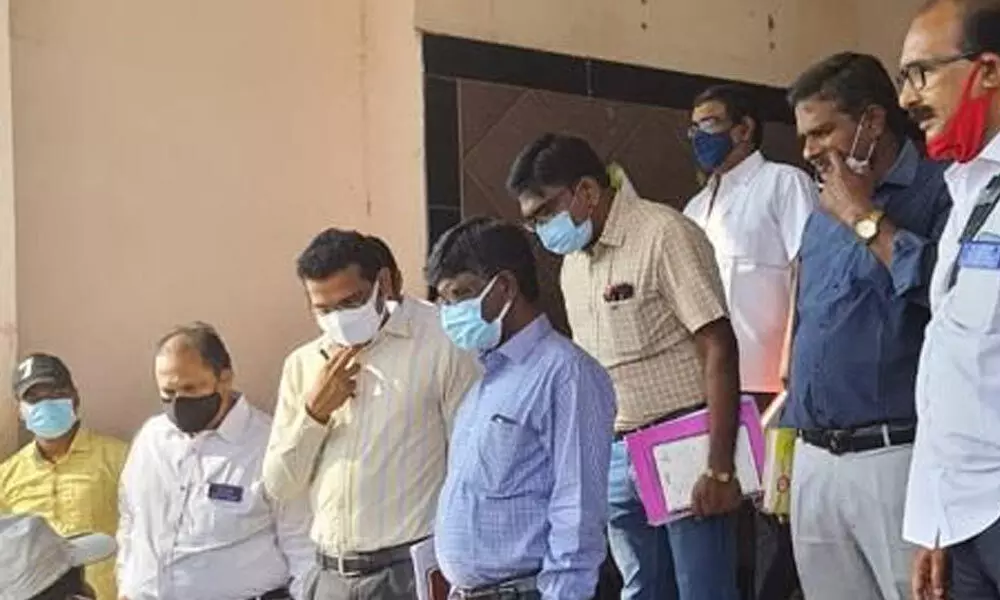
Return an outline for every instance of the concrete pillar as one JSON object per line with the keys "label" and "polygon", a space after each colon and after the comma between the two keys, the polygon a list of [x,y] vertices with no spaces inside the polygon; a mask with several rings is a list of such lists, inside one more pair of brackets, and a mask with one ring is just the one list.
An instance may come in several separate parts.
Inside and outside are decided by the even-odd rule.
{"label": "concrete pillar", "polygon": [[15,213],[13,173],[10,42],[9,27],[9,0],[0,0],[0,459],[16,450],[19,430],[15,404],[11,395],[11,377],[17,356],[17,321]]}

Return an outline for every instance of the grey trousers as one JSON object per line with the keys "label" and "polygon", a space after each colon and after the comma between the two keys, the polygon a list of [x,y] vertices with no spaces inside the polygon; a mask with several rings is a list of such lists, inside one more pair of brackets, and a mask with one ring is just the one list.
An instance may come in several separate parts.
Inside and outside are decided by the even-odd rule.
{"label": "grey trousers", "polygon": [[403,561],[369,575],[345,577],[335,570],[324,570],[315,565],[306,579],[304,600],[416,600],[415,578],[412,562]]}
{"label": "grey trousers", "polygon": [[796,445],[791,488],[791,525],[794,555],[806,600],[910,600],[910,571],[915,547],[902,539],[902,522],[912,446],[906,445],[837,456],[799,440]]}

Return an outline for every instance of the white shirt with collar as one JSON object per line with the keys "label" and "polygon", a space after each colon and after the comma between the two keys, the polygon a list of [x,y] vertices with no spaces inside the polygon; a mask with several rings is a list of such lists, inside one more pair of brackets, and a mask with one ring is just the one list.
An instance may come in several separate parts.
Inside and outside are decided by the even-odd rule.
{"label": "white shirt with collar", "polygon": [[308,536],[311,517],[305,502],[278,505],[265,495],[260,471],[272,420],[241,396],[216,430],[189,436],[178,429],[164,414],[149,419],[135,438],[121,479],[118,572],[119,594],[131,600],[243,600],[288,585],[296,599],[301,597],[303,579],[315,559],[315,548]]}
{"label": "white shirt with collar", "polygon": [[776,393],[781,390],[779,367],[788,314],[792,277],[792,265],[798,253],[805,224],[818,202],[818,192],[812,179],[803,171],[790,165],[767,161],[758,150],[719,178],[713,178],[687,205],[684,214],[704,229],[714,248],[740,350],[741,389],[750,392]]}
{"label": "white shirt with collar", "polygon": [[[961,250],[960,236],[973,209],[988,182],[1000,172],[1000,136],[995,137],[970,163],[952,165],[944,176],[953,200],[953,209],[939,242],[938,257],[931,284],[932,318],[926,330],[916,384],[918,424],[909,480],[903,536],[906,540],[927,547],[949,547],[977,536],[1000,518],[1000,270],[962,266],[953,287],[949,288],[950,273]],[[1000,244],[1000,207],[983,224],[973,241]]]}

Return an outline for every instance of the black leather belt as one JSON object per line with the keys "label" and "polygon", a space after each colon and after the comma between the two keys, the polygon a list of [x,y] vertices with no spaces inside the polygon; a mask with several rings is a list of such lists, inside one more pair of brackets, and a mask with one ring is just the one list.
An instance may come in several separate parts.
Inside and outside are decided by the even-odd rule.
{"label": "black leather belt", "polygon": [[282,588],[278,588],[265,593],[265,594],[247,599],[248,600],[291,600],[291,595],[289,590],[286,586]]}
{"label": "black leather belt", "polygon": [[405,544],[389,548],[366,553],[352,553],[339,557],[328,556],[321,553],[317,553],[317,562],[321,569],[336,571],[346,577],[353,577],[362,576],[374,573],[398,563],[411,560],[410,547],[422,540],[415,540]]}
{"label": "black leather belt", "polygon": [[842,455],[848,453],[858,453],[893,446],[911,444],[915,438],[916,425],[910,424],[905,425],[893,424],[880,424],[851,429],[837,430],[799,430],[798,435],[804,442],[823,449],[835,455]]}
{"label": "black leather belt", "polygon": [[504,581],[496,584],[487,585],[471,589],[456,588],[451,592],[450,597],[455,600],[521,600],[538,598],[537,586],[534,574]]}
{"label": "black leather belt", "polygon": [[707,404],[700,404],[673,411],[665,415],[659,417],[639,427],[614,432],[614,441],[619,442],[623,440],[628,435],[654,426],[675,419],[679,418],[706,408]]}

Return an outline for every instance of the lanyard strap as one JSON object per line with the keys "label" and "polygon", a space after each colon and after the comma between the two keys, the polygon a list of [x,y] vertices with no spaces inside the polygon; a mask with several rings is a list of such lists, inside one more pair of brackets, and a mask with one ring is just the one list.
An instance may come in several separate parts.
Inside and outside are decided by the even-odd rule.
{"label": "lanyard strap", "polygon": [[[964,227],[959,240],[960,244],[971,241],[979,232],[1000,200],[1000,175],[996,175],[989,182],[981,193]],[[957,282],[957,278],[961,268],[960,262],[961,252],[956,257],[951,267],[947,286],[947,290],[951,290]]]}

